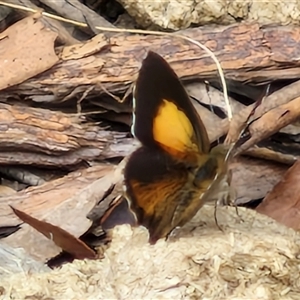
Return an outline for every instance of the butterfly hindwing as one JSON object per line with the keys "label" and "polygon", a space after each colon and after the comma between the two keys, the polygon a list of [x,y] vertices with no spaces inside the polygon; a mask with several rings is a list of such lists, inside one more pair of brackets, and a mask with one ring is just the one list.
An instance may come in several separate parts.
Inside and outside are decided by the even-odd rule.
{"label": "butterfly hindwing", "polygon": [[194,180],[192,176],[183,163],[176,161],[167,153],[160,150],[153,149],[146,147],[141,147],[131,155],[127,163],[124,174],[125,180],[127,198],[129,198],[139,224],[145,226],[149,231],[151,243],[155,243],[157,239],[168,235],[176,226],[181,226],[195,214],[201,207],[203,203],[200,198],[204,194],[210,183],[211,176],[214,176],[215,166],[209,170],[211,175],[206,178],[201,178],[202,174],[198,173],[200,181]]}
{"label": "butterfly hindwing", "polygon": [[130,198],[131,206],[134,210],[139,224],[143,225],[149,229],[161,226],[166,226],[171,223],[172,218],[175,208],[171,200],[172,195],[171,191],[174,191],[182,189],[187,179],[187,172],[183,166],[175,164],[172,158],[165,153],[157,153],[155,149],[145,147],[141,147],[131,155],[127,163],[124,174],[126,189],[126,195]]}

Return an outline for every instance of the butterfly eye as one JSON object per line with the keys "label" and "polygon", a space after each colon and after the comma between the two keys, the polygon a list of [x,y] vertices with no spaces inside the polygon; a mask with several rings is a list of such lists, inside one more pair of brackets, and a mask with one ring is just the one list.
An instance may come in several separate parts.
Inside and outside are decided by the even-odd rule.
{"label": "butterfly eye", "polygon": [[195,175],[194,184],[197,186],[201,186],[201,183],[214,177],[215,177],[216,171],[216,170],[218,166],[217,160],[215,158],[211,157],[201,166],[198,169]]}

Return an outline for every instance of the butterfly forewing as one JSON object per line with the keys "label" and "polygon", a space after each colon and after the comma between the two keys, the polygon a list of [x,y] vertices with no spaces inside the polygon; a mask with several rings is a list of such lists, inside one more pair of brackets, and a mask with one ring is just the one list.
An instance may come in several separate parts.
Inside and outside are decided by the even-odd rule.
{"label": "butterfly forewing", "polygon": [[[196,150],[198,154],[209,152],[209,143],[207,134],[204,126],[190,100],[188,95],[174,71],[170,67],[166,61],[156,53],[150,51],[142,64],[134,90],[134,121],[132,127],[132,131],[135,137],[145,146],[158,147],[157,138],[164,147],[174,148],[174,144],[181,144],[181,151],[188,152],[184,149],[192,149],[191,153]],[[172,136],[172,138],[167,137]]]}

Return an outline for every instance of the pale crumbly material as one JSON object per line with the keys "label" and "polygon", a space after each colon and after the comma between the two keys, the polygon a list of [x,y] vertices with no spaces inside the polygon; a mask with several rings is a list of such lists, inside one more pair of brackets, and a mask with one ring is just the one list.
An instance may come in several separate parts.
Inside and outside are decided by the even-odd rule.
{"label": "pale crumbly material", "polygon": [[224,232],[216,227],[213,216],[214,206],[204,206],[193,220],[183,228],[176,231],[168,241],[160,240],[153,247],[147,243],[148,233],[143,227],[132,229],[126,225],[116,227],[113,231],[113,240],[109,248],[105,250],[105,259],[78,261],[55,270],[40,270],[34,269],[2,275],[0,285],[0,299],[26,299],[52,299],[227,299],[299,299],[300,287],[300,261],[299,257],[300,235],[295,231],[277,223],[269,218],[250,210],[240,209],[238,217],[234,208],[218,207],[218,221]]}
{"label": "pale crumbly material", "polygon": [[174,0],[170,1],[162,0],[158,1],[130,0],[118,0],[139,25],[145,28],[155,25],[165,29],[171,29],[175,30],[187,28],[193,24],[200,25],[213,24],[211,23],[225,25],[233,23],[237,21],[257,21],[263,25],[272,24],[279,24],[283,25],[290,24],[300,24],[300,5],[299,1],[283,0],[279,1],[247,0],[243,1],[239,0]]}

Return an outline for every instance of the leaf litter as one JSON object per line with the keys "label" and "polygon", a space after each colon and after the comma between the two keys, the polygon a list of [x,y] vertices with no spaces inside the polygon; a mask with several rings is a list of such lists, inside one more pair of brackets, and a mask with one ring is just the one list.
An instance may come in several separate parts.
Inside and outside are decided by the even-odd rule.
{"label": "leaf litter", "polygon": [[[213,222],[213,207],[205,206],[192,221],[167,242],[162,240],[152,247],[147,242],[147,232],[141,228],[132,229],[128,226],[119,226],[114,229],[112,243],[105,253],[105,259],[94,261],[77,261],[73,264],[65,265],[61,269],[39,273],[34,268],[25,270],[14,255],[18,270],[5,275],[0,285],[0,296],[11,299],[30,297],[43,298],[49,297],[75,299],[81,296],[86,299],[99,298],[167,298],[193,299],[198,297],[233,299],[239,298],[274,299],[287,296],[291,299],[298,299],[299,289],[299,234],[262,215],[249,210],[239,210],[244,223],[235,214],[235,210],[231,208],[218,208],[218,220],[225,228],[225,232],[219,231]],[[12,74],[10,82],[17,84],[41,72],[39,68],[34,75],[27,73],[14,80]],[[58,57],[53,57],[54,65]],[[5,40],[5,35],[0,41]],[[291,118],[288,122],[295,120]]]}

